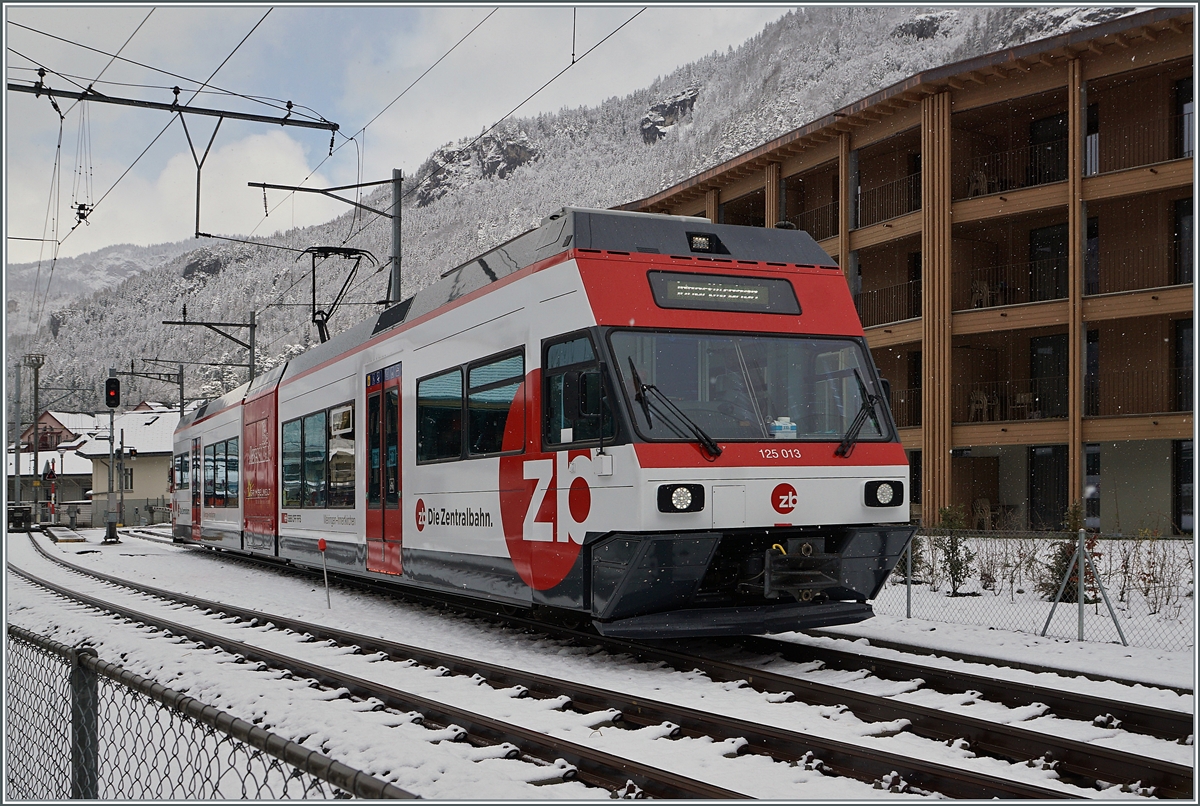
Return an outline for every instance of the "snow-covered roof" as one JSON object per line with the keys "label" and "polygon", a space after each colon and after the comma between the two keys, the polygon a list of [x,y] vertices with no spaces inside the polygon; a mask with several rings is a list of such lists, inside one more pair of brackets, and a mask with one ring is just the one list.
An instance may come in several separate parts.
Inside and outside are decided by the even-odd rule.
{"label": "snow-covered roof", "polygon": [[70,432],[78,435],[93,432],[102,427],[96,415],[90,413],[47,411],[47,413]]}
{"label": "snow-covered roof", "polygon": [[[180,416],[177,411],[156,412],[152,411],[127,412],[114,420],[114,428],[118,446],[120,445],[122,428],[124,432],[124,444],[126,448],[134,448],[142,455],[159,454],[170,454],[173,449],[173,435]],[[85,456],[98,458],[109,455],[109,445],[107,441],[92,437],[81,445],[77,451]]]}
{"label": "snow-covered roof", "polygon": [[[41,450],[38,456],[38,464],[44,467],[45,463],[52,460],[56,469],[56,473],[61,476],[90,476],[93,472],[93,460],[78,455],[73,451],[67,451],[61,459],[57,450]],[[21,473],[23,477],[40,476],[42,467],[38,467],[35,474],[33,451],[20,453],[21,461]],[[7,457],[6,472],[9,477],[14,476],[16,468],[14,453],[8,452]]]}

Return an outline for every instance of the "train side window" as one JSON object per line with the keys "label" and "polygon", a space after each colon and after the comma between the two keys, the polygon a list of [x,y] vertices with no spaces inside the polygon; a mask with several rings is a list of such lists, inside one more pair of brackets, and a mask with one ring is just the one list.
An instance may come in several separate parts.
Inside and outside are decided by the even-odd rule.
{"label": "train side window", "polygon": [[282,435],[283,508],[296,508],[302,506],[303,496],[302,435],[302,421],[297,419],[283,424]]}
{"label": "train side window", "polygon": [[578,334],[563,340],[546,344],[544,367],[543,418],[544,442],[550,446],[599,440],[602,422],[604,439],[612,439],[615,434],[615,422],[606,391],[612,387],[609,381],[602,382],[595,352],[588,336]]}
{"label": "train side window", "polygon": [[463,377],[461,368],[455,369],[418,381],[417,398],[417,462],[427,462],[451,459],[460,459],[462,455],[462,430]]}
{"label": "train side window", "polygon": [[225,443],[225,463],[226,473],[225,496],[225,507],[237,507],[239,503],[239,477],[239,447],[237,438],[232,438]]}
{"label": "train side window", "polygon": [[328,506],[332,508],[352,508],[355,503],[355,449],[354,404],[352,402],[329,409],[328,447],[329,478]]}
{"label": "train side window", "polygon": [[511,425],[512,432],[508,437],[508,448],[505,448],[506,431],[510,428],[509,416],[524,376],[524,362],[523,351],[496,358],[489,358],[468,367],[467,424],[467,439],[469,456],[482,456],[508,451],[515,452],[522,450],[524,443],[524,418],[519,416]]}
{"label": "train side window", "polygon": [[303,506],[308,507],[321,508],[326,506],[326,453],[327,449],[326,426],[326,411],[321,411],[303,417],[303,471],[304,485]]}
{"label": "train side window", "polygon": [[189,489],[189,455],[185,453],[176,456],[175,468],[176,482],[176,490]]}
{"label": "train side window", "polygon": [[215,445],[210,445],[204,448],[204,462],[203,466],[204,480],[204,504],[207,508],[215,506],[215,476],[216,456]]}
{"label": "train side window", "polygon": [[226,442],[221,442],[214,445],[215,465],[215,480],[212,507],[225,507],[227,502],[226,487],[227,480],[226,465]]}

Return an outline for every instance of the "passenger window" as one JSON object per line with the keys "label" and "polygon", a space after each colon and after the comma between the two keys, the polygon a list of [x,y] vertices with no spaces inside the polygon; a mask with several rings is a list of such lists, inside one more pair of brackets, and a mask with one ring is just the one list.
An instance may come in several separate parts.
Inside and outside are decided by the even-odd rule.
{"label": "passenger window", "polygon": [[298,419],[283,424],[282,432],[283,508],[296,508],[301,506],[303,498],[302,445],[301,440],[302,422]]}
{"label": "passenger window", "polygon": [[216,457],[216,449],[215,445],[210,445],[204,448],[204,499],[206,508],[215,506],[215,479]]}
{"label": "passenger window", "polygon": [[[514,354],[469,367],[468,375],[468,440],[469,454],[475,456],[499,453],[504,450],[504,437],[511,409],[524,375],[524,365],[523,354]],[[521,450],[524,443],[524,428],[523,417],[520,422],[513,423],[518,432],[510,444],[509,450]]]}
{"label": "passenger window", "polygon": [[232,438],[226,442],[225,459],[226,478],[225,493],[225,506],[232,507],[237,507],[239,502],[239,473],[238,438]]}
{"label": "passenger window", "polygon": [[332,408],[329,412],[328,447],[329,471],[329,507],[349,508],[354,506],[355,496],[354,481],[355,483],[354,405],[350,404]]}
{"label": "passenger window", "polygon": [[304,507],[326,507],[326,482],[325,465],[327,444],[326,435],[326,413],[322,411],[306,416],[303,421],[304,469]]}
{"label": "passenger window", "polygon": [[417,458],[419,462],[426,462],[462,458],[462,424],[463,378],[461,369],[456,369],[423,380],[418,383],[417,398]]}
{"label": "passenger window", "polygon": [[604,439],[612,439],[615,435],[615,421],[608,399],[608,390],[612,388],[609,381],[601,381],[600,368],[589,338],[585,336],[577,336],[570,339],[550,344],[546,348],[544,399],[544,442],[550,446],[599,440],[602,426]]}

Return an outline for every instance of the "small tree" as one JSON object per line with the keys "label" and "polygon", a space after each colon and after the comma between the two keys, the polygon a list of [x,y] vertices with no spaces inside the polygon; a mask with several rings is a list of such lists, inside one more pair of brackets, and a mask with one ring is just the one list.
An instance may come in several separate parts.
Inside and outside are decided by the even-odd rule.
{"label": "small tree", "polygon": [[[1060,601],[1064,603],[1076,603],[1078,599],[1078,559],[1074,557],[1078,542],[1077,536],[1084,523],[1082,503],[1077,500],[1068,507],[1064,515],[1063,525],[1071,536],[1052,545],[1049,559],[1041,564],[1042,571],[1035,580],[1035,589],[1046,601],[1052,601],[1058,592],[1064,576],[1070,574],[1069,580],[1063,591]],[[1097,586],[1091,567],[1085,564],[1084,588],[1084,602],[1091,605],[1097,602]],[[1094,533],[1089,533],[1085,540],[1085,550],[1094,558],[1099,555],[1095,550],[1098,538]]]}
{"label": "small tree", "polygon": [[975,554],[966,543],[966,538],[959,533],[966,526],[966,517],[962,505],[956,505],[939,509],[939,521],[942,528],[948,533],[934,538],[934,548],[941,553],[943,562],[951,586],[950,597],[959,596],[961,588],[971,576]]}

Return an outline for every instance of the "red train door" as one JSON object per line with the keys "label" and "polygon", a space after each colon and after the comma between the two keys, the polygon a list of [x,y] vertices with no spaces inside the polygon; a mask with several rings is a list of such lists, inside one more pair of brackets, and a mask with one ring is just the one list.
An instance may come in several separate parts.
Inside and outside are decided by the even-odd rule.
{"label": "red train door", "polygon": [[367,375],[367,514],[366,518],[367,570],[391,574],[402,574],[402,519],[401,514],[402,492],[401,478],[400,399],[401,364],[398,363]]}
{"label": "red train door", "polygon": [[192,499],[191,512],[191,535],[193,540],[200,540],[201,534],[201,517],[203,498],[202,451],[202,444],[201,439],[196,438],[192,440],[191,457],[191,495]]}

